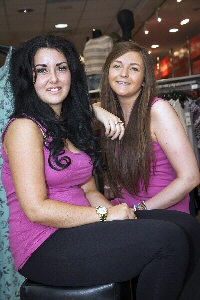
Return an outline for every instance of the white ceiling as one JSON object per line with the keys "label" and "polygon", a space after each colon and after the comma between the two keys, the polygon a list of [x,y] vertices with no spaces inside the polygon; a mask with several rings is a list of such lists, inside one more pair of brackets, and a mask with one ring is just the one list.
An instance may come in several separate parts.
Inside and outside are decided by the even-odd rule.
{"label": "white ceiling", "polygon": [[[160,57],[160,60],[169,55],[169,49],[177,50],[187,43],[187,39],[191,39],[200,34],[200,0],[183,0],[179,3],[175,0],[0,0],[0,44],[17,47],[25,41],[35,36],[48,33],[59,35],[66,37],[73,41],[81,54],[82,54],[87,37],[91,38],[93,28],[100,29],[104,35],[109,35],[113,32],[117,33],[121,36],[121,30],[117,19],[117,15],[120,10],[125,9],[132,10],[134,14],[135,26],[132,32],[132,39],[149,48],[153,44],[159,44],[160,48],[153,50],[153,54]],[[68,23],[67,29],[56,29],[54,25],[58,23]],[[159,15],[162,19],[162,23],[158,23],[156,19],[156,9],[160,6]],[[180,25],[180,21],[187,18],[191,19],[189,23],[183,26]],[[34,10],[29,13],[21,13],[17,10],[24,9],[30,9]],[[149,32],[148,36],[144,34],[144,25],[147,20],[147,27]],[[178,33],[169,33],[170,28],[179,28]],[[6,58],[0,55],[0,65],[2,65],[2,60]]]}

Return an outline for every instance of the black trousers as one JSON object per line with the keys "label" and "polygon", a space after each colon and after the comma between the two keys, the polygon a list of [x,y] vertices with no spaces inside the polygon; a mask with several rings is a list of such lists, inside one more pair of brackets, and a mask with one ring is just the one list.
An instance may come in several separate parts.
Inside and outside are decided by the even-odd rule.
{"label": "black trousers", "polygon": [[95,223],[67,229],[59,229],[36,250],[20,271],[22,275],[34,281],[52,285],[65,286],[87,286],[98,285],[107,283],[124,281],[139,276],[137,288],[137,300],[174,300],[179,299],[184,284],[192,275],[196,264],[200,255],[200,225],[195,218],[187,214],[175,211],[157,210],[150,211],[137,211],[138,220],[129,220]]}

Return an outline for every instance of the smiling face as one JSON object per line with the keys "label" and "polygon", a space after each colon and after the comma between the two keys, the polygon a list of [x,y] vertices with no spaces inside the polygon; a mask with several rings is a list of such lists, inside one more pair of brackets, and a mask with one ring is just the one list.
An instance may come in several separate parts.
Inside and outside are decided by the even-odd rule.
{"label": "smiling face", "polygon": [[63,53],[58,51],[54,49],[40,48],[36,53],[34,59],[34,63],[33,78],[35,78],[35,90],[41,100],[50,105],[57,115],[60,116],[61,111],[63,102],[67,96],[69,92],[71,83],[71,74],[68,65],[67,60]]}
{"label": "smiling face", "polygon": [[144,79],[145,69],[142,57],[141,57],[140,53],[134,51],[130,51],[115,59],[110,65],[108,79],[109,79],[109,83],[112,89],[117,95],[120,102],[124,100],[130,100],[130,102],[134,102],[138,96],[141,90],[143,83]]}

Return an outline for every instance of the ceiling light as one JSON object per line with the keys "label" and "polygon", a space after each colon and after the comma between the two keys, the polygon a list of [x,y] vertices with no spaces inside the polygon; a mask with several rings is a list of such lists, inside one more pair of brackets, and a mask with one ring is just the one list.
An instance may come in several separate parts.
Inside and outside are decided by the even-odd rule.
{"label": "ceiling light", "polygon": [[146,34],[150,33],[149,32],[146,27],[147,26],[147,22],[145,22],[144,29],[144,33]]}
{"label": "ceiling light", "polygon": [[54,26],[57,28],[64,28],[68,27],[68,24],[58,24]]}
{"label": "ceiling light", "polygon": [[170,29],[169,32],[177,32],[179,30],[177,29]]}
{"label": "ceiling light", "polygon": [[189,19],[185,19],[181,21],[180,24],[183,25],[187,24],[189,21]]}
{"label": "ceiling light", "polygon": [[158,48],[160,46],[158,45],[154,44],[156,45],[152,45],[151,48],[154,49]]}
{"label": "ceiling light", "polygon": [[157,8],[156,13],[156,18],[158,22],[161,22],[162,20],[162,18],[160,18],[158,13],[160,9],[161,8]]}
{"label": "ceiling light", "polygon": [[183,0],[177,0],[177,2],[181,2]]}

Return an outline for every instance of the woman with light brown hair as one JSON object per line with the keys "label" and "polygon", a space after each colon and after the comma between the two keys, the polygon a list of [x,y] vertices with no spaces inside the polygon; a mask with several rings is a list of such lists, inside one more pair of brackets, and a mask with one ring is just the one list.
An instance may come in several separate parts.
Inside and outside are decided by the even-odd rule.
{"label": "woman with light brown hair", "polygon": [[[179,119],[173,108],[168,102],[156,97],[157,93],[156,81],[152,59],[147,49],[132,41],[127,42],[118,42],[108,56],[103,69],[103,75],[101,85],[101,106],[118,117],[124,122],[125,128],[124,136],[118,140],[108,136],[102,135],[102,147],[104,154],[107,179],[115,199],[111,201],[114,206],[125,203],[130,207],[136,209],[135,213],[139,220],[144,219],[149,219],[169,221],[174,223],[182,228],[186,234],[190,247],[190,252],[193,247],[198,248],[199,240],[199,232],[188,227],[187,222],[180,221],[178,210],[189,214],[189,192],[199,184],[199,172],[196,159],[187,136]],[[199,257],[195,249],[197,256],[190,253],[190,261],[183,292],[180,299],[188,300],[188,293],[191,299],[198,299],[199,295],[197,288],[200,270],[197,264]],[[115,129],[123,125],[119,121]],[[193,240],[191,245],[191,235]]]}
{"label": "woman with light brown hair", "polygon": [[156,97],[157,93],[156,81],[152,59],[148,53],[147,49],[132,41],[118,43],[108,56],[103,69],[103,76],[101,86],[101,99],[102,107],[119,117],[125,123],[125,132],[121,141],[108,139],[104,135],[102,138],[102,147],[104,150],[108,181],[114,195],[117,198],[111,203],[116,204],[125,202],[131,207],[146,208],[150,210],[155,209],[164,209],[177,210],[189,213],[189,192],[195,188],[199,183],[199,172],[196,159],[188,138],[176,113],[173,108],[168,102]]}

